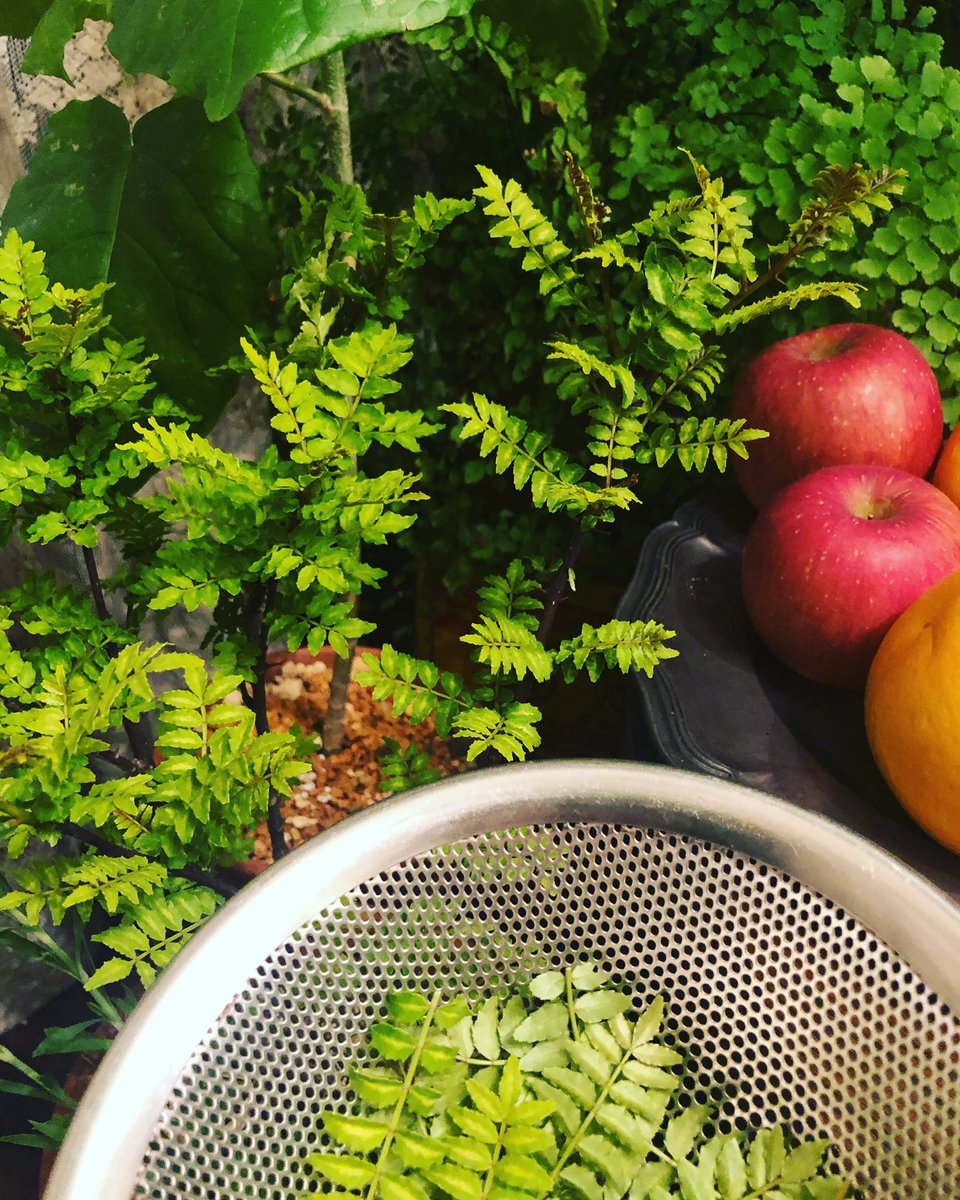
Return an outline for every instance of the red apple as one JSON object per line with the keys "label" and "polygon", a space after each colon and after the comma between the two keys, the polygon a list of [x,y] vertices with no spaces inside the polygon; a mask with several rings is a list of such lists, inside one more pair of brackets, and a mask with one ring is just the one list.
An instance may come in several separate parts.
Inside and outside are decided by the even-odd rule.
{"label": "red apple", "polygon": [[747,537],[743,558],[743,592],[750,618],[764,642],[787,666],[818,682],[841,687],[860,687],[865,681],[873,655],[893,622],[921,593],[960,566],[960,510],[934,486],[904,471],[880,466],[841,466],[821,469],[782,489],[758,516]]}
{"label": "red apple", "polygon": [[897,332],[867,324],[849,323],[803,333],[770,346],[744,368],[736,384],[730,415],[769,432],[771,437],[750,444],[749,460],[734,460],[736,476],[749,500],[759,509],[780,488],[821,467],[845,464],[874,464],[896,467],[922,477],[929,471],[943,439],[943,409],[936,378],[921,352]]}

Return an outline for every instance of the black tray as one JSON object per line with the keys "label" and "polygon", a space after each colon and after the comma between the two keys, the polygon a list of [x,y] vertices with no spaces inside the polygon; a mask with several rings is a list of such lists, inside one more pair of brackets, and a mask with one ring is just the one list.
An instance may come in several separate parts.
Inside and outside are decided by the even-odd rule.
{"label": "black tray", "polygon": [[673,643],[681,655],[659,664],[651,679],[634,672],[634,703],[640,703],[653,744],[668,764],[732,780],[780,796],[838,821],[883,846],[960,901],[960,859],[924,834],[900,807],[874,764],[863,725],[863,692],[832,689],[803,679],[773,658],[751,628],[741,596],[740,563],[745,534],[754,513],[736,493],[722,491],[689,501],[646,538],[634,577],[617,610],[620,619],[654,619],[677,632]]}

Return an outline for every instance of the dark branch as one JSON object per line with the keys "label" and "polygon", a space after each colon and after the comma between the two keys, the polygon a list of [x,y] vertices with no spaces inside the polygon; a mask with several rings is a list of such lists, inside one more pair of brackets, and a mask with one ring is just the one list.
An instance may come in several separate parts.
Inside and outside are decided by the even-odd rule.
{"label": "dark branch", "polygon": [[[58,824],[65,834],[84,844],[101,851],[111,856],[125,858],[142,857],[152,861],[159,861],[134,849],[116,844],[95,831],[68,820]],[[228,899],[236,893],[237,887],[200,868],[185,867],[183,868],[167,868],[168,874],[172,876],[186,879],[197,884],[211,889]]]}
{"label": "dark branch", "polygon": [[139,759],[131,759],[113,750],[105,750],[95,752],[95,757],[116,767],[125,773],[131,775],[148,773],[150,767]]}
{"label": "dark branch", "polygon": [[[554,626],[560,606],[568,591],[570,573],[578,560],[585,544],[586,536],[583,528],[579,525],[569,544],[563,561],[555,576],[546,599],[536,635],[541,644],[546,645]],[[527,702],[532,691],[534,683],[532,675],[528,675],[519,685],[515,693],[515,701],[520,702]]]}
{"label": "dark branch", "polygon": [[[248,699],[244,696],[244,700],[254,713],[256,730],[259,736],[268,733],[269,729],[266,695],[267,647],[267,617],[276,597],[276,581],[272,580],[264,587],[258,586],[248,600],[245,610],[246,627],[248,635],[258,646],[258,658]],[[278,861],[289,852],[284,833],[284,823],[279,795],[271,788],[268,802],[267,823],[274,862]]]}
{"label": "dark branch", "polygon": [[[95,609],[100,620],[106,623],[113,622],[106,604],[102,583],[93,549],[84,545],[82,553],[89,581]],[[129,718],[123,718],[123,724],[127,737],[136,759],[142,763],[148,763],[152,757],[151,747],[139,726]],[[107,643],[107,652],[114,657],[118,649],[115,643]]]}

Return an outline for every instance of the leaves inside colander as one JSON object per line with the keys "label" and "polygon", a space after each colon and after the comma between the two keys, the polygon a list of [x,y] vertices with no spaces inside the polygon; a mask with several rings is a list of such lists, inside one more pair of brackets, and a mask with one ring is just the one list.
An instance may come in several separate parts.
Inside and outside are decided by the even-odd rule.
{"label": "leaves inside colander", "polygon": [[394,1200],[546,1200],[553,1196],[587,1200],[843,1200],[850,1185],[824,1168],[829,1142],[817,1139],[791,1146],[782,1128],[723,1134],[713,1132],[710,1109],[682,1090],[684,1056],[662,1041],[666,1002],[659,996],[635,1017],[629,1000],[596,965],[584,963],[565,971],[545,971],[508,995],[488,997],[473,1008],[463,996],[445,1001],[442,993],[399,992],[388,997],[387,1018],[371,1028],[372,1064],[349,1072],[357,1101],[353,1113],[325,1112],[324,1125],[331,1149],[309,1155],[309,1166],[337,1190],[334,1197]]}

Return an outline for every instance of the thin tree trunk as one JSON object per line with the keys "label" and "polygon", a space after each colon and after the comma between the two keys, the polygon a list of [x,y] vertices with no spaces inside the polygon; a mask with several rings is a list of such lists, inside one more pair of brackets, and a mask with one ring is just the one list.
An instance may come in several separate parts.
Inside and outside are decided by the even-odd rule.
{"label": "thin tree trunk", "polygon": [[[342,51],[326,56],[321,65],[321,76],[330,104],[331,151],[333,175],[340,183],[351,184],[355,181],[351,142],[349,105],[346,84],[346,70]],[[334,753],[342,748],[344,740],[344,719],[356,642],[349,641],[347,658],[334,657],[329,700],[321,734],[324,754]],[[354,610],[357,598],[351,597]]]}
{"label": "thin tree trunk", "polygon": [[352,152],[349,106],[346,84],[346,70],[343,53],[337,52],[327,56],[321,63],[321,78],[324,84],[323,91],[329,99],[329,108],[325,111],[329,114],[332,137],[332,174],[340,183],[349,184],[354,183],[354,168]]}

